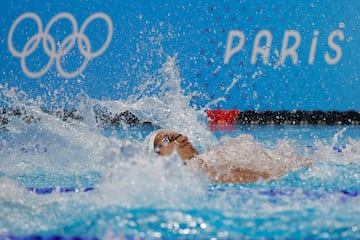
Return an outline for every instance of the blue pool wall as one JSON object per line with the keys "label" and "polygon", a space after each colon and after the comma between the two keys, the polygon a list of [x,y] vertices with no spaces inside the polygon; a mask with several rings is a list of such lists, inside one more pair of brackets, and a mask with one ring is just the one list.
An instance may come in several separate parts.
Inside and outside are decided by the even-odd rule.
{"label": "blue pool wall", "polygon": [[[338,110],[360,110],[360,100],[358,96],[360,88],[359,74],[360,58],[360,1],[354,0],[330,1],[292,1],[284,0],[262,1],[198,1],[188,0],[168,1],[156,0],[138,1],[44,1],[40,0],[24,1],[11,0],[2,2],[1,13],[0,58],[2,76],[0,80],[0,87],[16,87],[26,93],[30,98],[41,97],[48,107],[60,107],[73,102],[80,93],[99,100],[124,100],[137,93],[137,88],[150,78],[154,81],[160,81],[163,77],[161,73],[162,65],[169,55],[176,58],[185,94],[192,94],[192,103],[199,108],[207,107],[212,108],[250,110]],[[8,105],[7,101],[2,101],[1,106]]]}

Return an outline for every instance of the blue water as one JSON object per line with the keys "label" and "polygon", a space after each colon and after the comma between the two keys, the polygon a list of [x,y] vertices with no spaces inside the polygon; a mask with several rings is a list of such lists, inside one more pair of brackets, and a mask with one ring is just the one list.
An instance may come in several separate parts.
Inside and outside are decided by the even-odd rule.
{"label": "blue water", "polygon": [[[156,167],[143,162],[137,163],[133,157],[140,157],[134,150],[134,145],[155,128],[102,128],[97,130],[107,139],[118,139],[122,143],[126,142],[121,152],[125,157],[114,158],[119,162],[108,161],[105,167],[93,166],[83,171],[63,164],[52,166],[44,165],[43,169],[28,166],[25,161],[52,157],[51,151],[62,152],[58,144],[38,142],[36,137],[30,135],[26,147],[14,141],[17,137],[5,131],[0,131],[1,183],[0,205],[2,213],[0,219],[0,234],[4,236],[14,235],[19,236],[74,236],[108,238],[188,238],[192,239],[205,238],[231,239],[246,238],[360,238],[360,191],[359,138],[360,128],[356,126],[348,126],[336,143],[332,143],[334,135],[344,129],[342,126],[236,126],[231,130],[222,130],[212,131],[218,144],[225,135],[234,138],[243,134],[249,134],[269,148],[276,145],[278,140],[291,139],[295,150],[307,156],[314,156],[314,165],[290,172],[281,179],[273,181],[264,181],[248,184],[212,184],[200,177],[190,176],[182,166],[174,163],[176,156],[161,163],[155,162]],[[28,187],[74,187],[79,188],[93,186],[93,191],[61,193],[55,190],[50,194],[35,194],[24,189]],[[75,149],[69,149],[64,152],[74,156],[81,156],[83,150],[74,154]],[[17,166],[13,168],[11,163],[2,156],[8,156]],[[126,169],[117,173],[109,168],[120,169],[122,166]],[[80,162],[92,158],[76,159]],[[36,132],[37,126],[31,129]],[[56,168],[64,170],[56,172]],[[132,164],[126,163],[127,158]]]}
{"label": "blue water", "polygon": [[[26,237],[31,236],[95,237],[101,239],[139,238],[144,239],[205,239],[280,238],[285,239],[308,238],[360,238],[360,126],[284,126],[208,126],[204,109],[197,109],[191,106],[191,96],[184,94],[180,86],[181,79],[174,60],[170,58],[159,72],[165,76],[157,79],[150,92],[144,84],[129,99],[114,101],[99,101],[80,94],[76,103],[66,103],[75,107],[84,120],[80,121],[74,120],[62,121],[58,117],[42,112],[43,104],[41,100],[28,98],[24,92],[3,88],[0,93],[3,100],[16,109],[24,109],[32,116],[34,121],[24,121],[21,117],[9,116],[10,121],[0,133],[0,239],[10,236]],[[160,127],[185,133],[199,151],[211,157],[214,149],[225,149],[228,161],[238,164],[247,164],[256,169],[271,167],[283,174],[279,179],[245,184],[213,184],[204,176],[183,165],[177,155],[161,158],[150,156],[144,149],[143,139],[151,132]],[[115,128],[97,126],[92,109],[101,107],[115,113],[129,109],[141,119],[153,122],[159,127],[132,127],[125,124]],[[312,163],[307,167],[296,167],[295,154]],[[273,157],[264,158],[264,151]]]}

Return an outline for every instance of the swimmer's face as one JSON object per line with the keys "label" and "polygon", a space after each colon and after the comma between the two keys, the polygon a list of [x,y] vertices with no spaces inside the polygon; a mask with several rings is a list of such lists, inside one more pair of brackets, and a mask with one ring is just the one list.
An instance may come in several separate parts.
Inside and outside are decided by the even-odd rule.
{"label": "swimmer's face", "polygon": [[155,150],[159,155],[164,156],[169,155],[173,153],[174,149],[176,149],[178,154],[183,160],[190,159],[199,154],[198,153],[197,151],[188,140],[189,139],[185,136],[175,132],[172,132],[162,131],[157,134],[155,138],[154,145]]}

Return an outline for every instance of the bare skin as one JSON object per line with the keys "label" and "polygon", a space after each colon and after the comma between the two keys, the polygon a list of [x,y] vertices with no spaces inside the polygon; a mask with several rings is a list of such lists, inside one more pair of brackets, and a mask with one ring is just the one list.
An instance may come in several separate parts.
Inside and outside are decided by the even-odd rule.
{"label": "bare skin", "polygon": [[184,164],[193,166],[205,174],[212,182],[217,183],[246,183],[255,182],[261,179],[265,180],[269,180],[270,176],[268,173],[255,171],[248,169],[243,169],[239,166],[235,166],[228,164],[217,165],[216,167],[199,158],[199,155],[197,151],[189,141],[187,137],[175,132],[171,132],[161,131],[156,135],[154,143],[154,149],[160,156],[164,156],[172,154],[175,149],[177,153],[184,162]]}

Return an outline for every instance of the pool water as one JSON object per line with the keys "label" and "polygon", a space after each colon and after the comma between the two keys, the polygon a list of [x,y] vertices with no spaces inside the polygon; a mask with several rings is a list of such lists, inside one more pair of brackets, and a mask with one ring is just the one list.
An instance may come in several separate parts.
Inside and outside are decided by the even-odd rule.
{"label": "pool water", "polygon": [[[69,143],[64,139],[48,142],[57,136],[48,136],[36,126],[28,126],[27,132],[17,133],[1,132],[1,185],[0,203],[1,207],[0,234],[4,236],[14,235],[21,236],[50,236],[54,235],[108,238],[239,238],[247,237],[252,238],[355,238],[359,237],[360,207],[359,127],[351,126],[346,129],[335,143],[331,140],[344,128],[332,126],[235,126],[233,130],[212,132],[217,141],[225,136],[234,138],[242,134],[251,134],[258,141],[270,148],[280,140],[291,139],[295,150],[315,160],[313,166],[289,173],[281,179],[269,182],[263,181],[250,184],[212,184],[200,176],[192,176],[180,163],[176,156],[164,160],[152,159],[137,152],[142,136],[155,129],[134,127],[129,129],[117,128],[101,128],[97,136],[108,142],[99,146],[76,146],[77,141]],[[30,187],[37,188],[55,187],[50,194],[37,194],[25,189]],[[24,142],[18,142],[17,134],[28,135]],[[65,187],[77,189],[71,192],[59,191]],[[103,147],[100,152],[89,148]],[[81,191],[87,187],[92,187],[91,191]],[[120,144],[121,148],[114,148],[115,143]]]}
{"label": "pool water", "polygon": [[[283,125],[255,126],[251,125],[209,126],[204,110],[191,107],[190,96],[183,95],[179,82],[179,76],[172,74],[165,84],[152,91],[152,95],[136,94],[124,101],[100,101],[81,95],[76,107],[84,119],[63,121],[56,116],[41,111],[41,103],[25,98],[20,99],[20,94],[13,90],[2,89],[3,96],[14,108],[25,109],[27,114],[34,116],[33,121],[24,121],[21,117],[9,116],[10,121],[0,133],[0,239],[16,236],[22,238],[34,236],[49,237],[53,236],[107,239],[139,238],[146,239],[212,239],[270,238],[360,238],[360,126],[298,126]],[[295,169],[276,180],[244,184],[213,184],[200,174],[196,174],[182,164],[178,156],[174,155],[160,159],[156,156],[150,156],[144,149],[143,141],[148,134],[160,127],[185,133],[201,153],[225,144],[234,156],[234,160],[250,148],[246,144],[234,145],[244,135],[252,136],[250,144],[261,144],[262,148],[281,153],[284,158],[276,159],[286,165],[288,152],[293,152],[311,161],[311,166]],[[102,107],[112,111],[129,110],[141,118],[156,123],[150,126],[133,126],[101,127],[96,124],[92,109]],[[262,155],[255,151],[250,156],[255,166],[263,164]]]}

